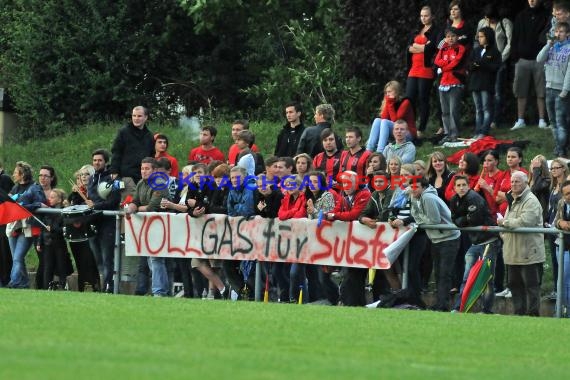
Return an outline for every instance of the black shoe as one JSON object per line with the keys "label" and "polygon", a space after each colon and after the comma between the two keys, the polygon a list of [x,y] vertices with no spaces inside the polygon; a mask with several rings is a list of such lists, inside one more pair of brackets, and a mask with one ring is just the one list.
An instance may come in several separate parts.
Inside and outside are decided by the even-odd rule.
{"label": "black shoe", "polygon": [[229,297],[230,291],[228,286],[224,286],[226,287],[222,290],[224,291],[220,291],[221,298],[225,300],[227,300]]}
{"label": "black shoe", "polygon": [[51,281],[48,285],[47,291],[54,291],[58,290],[59,286],[57,282],[55,281]]}

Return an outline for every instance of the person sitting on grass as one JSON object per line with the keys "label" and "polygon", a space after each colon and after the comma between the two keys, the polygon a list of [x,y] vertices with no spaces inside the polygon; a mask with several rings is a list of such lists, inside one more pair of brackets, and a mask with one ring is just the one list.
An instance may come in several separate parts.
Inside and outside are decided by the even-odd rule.
{"label": "person sitting on grass", "polygon": [[392,132],[393,132],[394,142],[388,145],[384,149],[383,154],[388,162],[392,157],[397,156],[402,160],[402,163],[411,163],[415,160],[416,148],[412,142],[407,140],[408,130],[408,125],[405,120],[399,119],[394,124]]}
{"label": "person sitting on grass", "polygon": [[396,121],[401,119],[406,121],[408,126],[408,130],[405,137],[407,141],[412,141],[416,136],[415,118],[414,109],[410,99],[404,97],[404,91],[401,84],[396,81],[389,81],[384,87],[384,97],[381,103],[379,117],[375,118],[372,124],[368,140],[366,144],[366,150],[373,152],[383,152],[388,143],[389,138]]}

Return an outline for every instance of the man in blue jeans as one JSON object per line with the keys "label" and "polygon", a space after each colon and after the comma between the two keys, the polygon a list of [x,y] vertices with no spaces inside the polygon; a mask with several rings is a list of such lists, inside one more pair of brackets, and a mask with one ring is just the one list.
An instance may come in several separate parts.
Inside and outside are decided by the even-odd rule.
{"label": "man in blue jeans", "polygon": [[[168,199],[169,195],[168,188],[160,190],[151,187],[148,180],[152,173],[156,172],[158,168],[156,160],[151,157],[146,157],[141,162],[141,180],[138,182],[134,192],[133,201],[128,207],[127,212],[129,214],[137,212],[159,212],[162,198]],[[166,263],[166,258],[152,256],[148,258],[148,264],[151,269],[152,279],[152,283],[151,287],[153,296],[158,297],[168,296],[170,291],[170,283]]]}
{"label": "man in blue jeans", "polygon": [[[121,196],[119,190],[113,188],[111,175],[108,165],[110,154],[107,150],[102,149],[98,149],[92,152],[92,164],[96,172],[90,177],[88,185],[88,198],[85,203],[91,208],[99,211],[109,210],[118,210]],[[109,293],[113,292],[115,233],[116,226],[115,219],[116,218],[102,216],[95,222],[96,228],[96,233],[94,237],[90,238],[89,244],[93,253],[99,269],[99,273],[103,273],[103,291]],[[100,186],[110,191],[100,191]]]}
{"label": "man in blue jeans", "polygon": [[[469,188],[469,182],[467,176],[456,175],[454,178],[454,187],[456,194],[450,199],[450,207],[454,223],[459,227],[487,226],[496,225],[496,224],[489,211],[489,207],[485,200],[479,193]],[[500,244],[496,233],[478,231],[468,233],[472,244],[465,254],[465,269],[460,291],[456,300],[453,310],[457,311],[460,308],[461,298],[470,270],[477,260],[483,256],[491,260],[491,273],[494,274],[495,260],[497,252],[500,248]],[[485,291],[483,297],[483,307],[482,309],[484,313],[491,314],[494,300],[494,291],[493,286],[488,286]]]}
{"label": "man in blue jeans", "polygon": [[[456,230],[449,230],[427,229],[426,233],[432,244],[432,249],[439,269],[436,273],[437,297],[436,304],[430,308],[435,311],[449,311],[450,295],[449,291],[453,280],[456,256],[459,248],[460,231]],[[450,209],[438,195],[436,189],[430,185],[426,178],[422,177],[418,182],[411,184],[412,202],[411,213],[418,225],[427,224],[446,224],[453,225]]]}

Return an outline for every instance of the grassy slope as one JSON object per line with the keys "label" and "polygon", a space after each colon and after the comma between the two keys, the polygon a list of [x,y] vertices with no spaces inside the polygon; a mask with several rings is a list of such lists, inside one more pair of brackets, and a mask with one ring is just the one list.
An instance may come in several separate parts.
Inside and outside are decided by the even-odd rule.
{"label": "grassy slope", "polygon": [[262,379],[325,378],[562,378],[570,370],[565,343],[561,338],[570,332],[570,326],[564,320],[388,310],[299,306],[295,305],[110,296],[88,293],[12,291],[0,288],[0,379],[73,378],[129,378],[146,379],[167,378],[257,378]]}

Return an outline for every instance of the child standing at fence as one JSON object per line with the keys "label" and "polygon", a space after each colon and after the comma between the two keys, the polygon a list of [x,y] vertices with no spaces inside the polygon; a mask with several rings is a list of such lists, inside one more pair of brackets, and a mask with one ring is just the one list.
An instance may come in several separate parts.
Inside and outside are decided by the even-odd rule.
{"label": "child standing at fence", "polygon": [[[37,250],[44,258],[44,289],[52,290],[65,289],[67,276],[73,273],[73,267],[66,243],[63,236],[63,221],[61,213],[51,213],[44,216],[44,221],[47,227],[42,230],[37,243]],[[49,194],[48,200],[51,207],[59,209],[63,208],[66,197],[65,192],[61,189],[53,189]],[[54,281],[54,274],[58,276],[58,281]]]}

